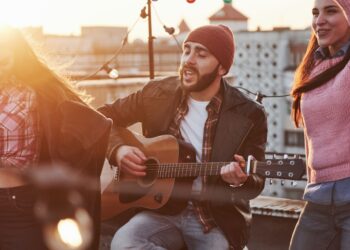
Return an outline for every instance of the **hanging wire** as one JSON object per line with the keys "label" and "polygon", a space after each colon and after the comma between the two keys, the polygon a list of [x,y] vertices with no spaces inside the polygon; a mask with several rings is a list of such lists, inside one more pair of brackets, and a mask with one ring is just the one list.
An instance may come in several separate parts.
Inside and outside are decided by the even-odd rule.
{"label": "hanging wire", "polygon": [[256,96],[259,92],[260,96],[261,94],[263,98],[275,98],[288,97],[291,95],[289,94],[273,95],[267,95],[260,92],[259,91],[254,93],[254,92],[251,91],[243,87],[237,87],[235,88],[241,89],[248,93],[249,94],[255,95]]}
{"label": "hanging wire", "polygon": [[290,94],[274,95],[267,95],[260,92],[259,91],[255,93],[243,87],[237,87],[235,88],[241,89],[248,93],[253,95],[257,95],[258,93],[262,95],[264,99],[265,98],[272,98],[277,97],[275,98],[285,97],[289,97],[290,95]]}
{"label": "hanging wire", "polygon": [[175,40],[178,47],[180,51],[182,51],[182,47],[181,45],[174,34],[174,32],[169,32],[171,28],[173,29],[175,29],[171,27],[167,27],[161,19],[156,8],[153,4],[153,2],[150,4],[152,4],[152,8],[154,9],[156,16],[158,20],[161,24],[166,32],[173,37],[174,41]]}
{"label": "hanging wire", "polygon": [[108,60],[94,72],[91,74],[77,81],[75,81],[75,85],[76,84],[82,81],[87,80],[95,76],[99,72],[102,70],[108,69],[109,67],[109,63],[110,63],[117,58],[117,57],[126,44],[128,40],[128,37],[130,33],[134,28],[140,19],[140,17],[139,15],[137,19],[133,24],[128,30],[124,36],[122,40],[121,45],[119,48],[109,60]]}
{"label": "hanging wire", "polygon": [[241,89],[248,93],[249,94],[250,94],[255,96],[255,100],[260,103],[262,103],[262,99],[265,98],[276,98],[287,97],[291,96],[289,94],[275,95],[267,95],[260,92],[259,91],[255,93],[243,87],[237,87],[235,88]]}

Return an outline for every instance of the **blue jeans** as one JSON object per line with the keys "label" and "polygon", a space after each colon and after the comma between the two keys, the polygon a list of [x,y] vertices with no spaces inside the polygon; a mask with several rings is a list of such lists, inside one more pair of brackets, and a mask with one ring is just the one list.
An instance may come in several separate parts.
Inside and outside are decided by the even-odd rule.
{"label": "blue jeans", "polygon": [[111,250],[130,249],[140,249],[144,250],[155,249],[167,249],[171,250],[180,249],[186,245],[188,249],[209,250],[223,250],[229,249],[229,243],[220,229],[216,228],[212,229],[209,233],[203,233],[201,224],[199,222],[194,212],[192,207],[188,206],[183,212],[178,215],[174,216],[161,215],[150,211],[144,211],[137,214],[126,224],[117,231],[111,243]]}
{"label": "blue jeans", "polygon": [[33,208],[35,197],[35,195],[30,186],[20,186],[22,187],[6,188],[0,188],[0,250],[40,250],[47,249],[43,242],[40,227],[33,214]]}
{"label": "blue jeans", "polygon": [[331,250],[339,249],[344,250],[350,250],[350,204],[338,206],[332,205],[319,205],[314,203],[308,202],[305,207],[297,224],[293,234],[290,246],[290,250]]}

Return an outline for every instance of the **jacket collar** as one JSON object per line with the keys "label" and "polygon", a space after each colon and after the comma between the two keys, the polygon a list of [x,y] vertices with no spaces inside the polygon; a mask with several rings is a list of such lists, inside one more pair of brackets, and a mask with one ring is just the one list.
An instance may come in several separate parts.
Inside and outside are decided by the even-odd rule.
{"label": "jacket collar", "polygon": [[239,90],[235,88],[230,86],[226,80],[227,79],[222,79],[222,88],[224,88],[224,94],[223,107],[223,111],[230,109],[236,106],[247,102],[247,100],[244,96]]}
{"label": "jacket collar", "polygon": [[350,40],[344,44],[333,56],[330,56],[328,49],[320,47],[316,49],[315,53],[314,54],[315,59],[319,59],[322,60],[339,57],[344,56],[350,47]]}

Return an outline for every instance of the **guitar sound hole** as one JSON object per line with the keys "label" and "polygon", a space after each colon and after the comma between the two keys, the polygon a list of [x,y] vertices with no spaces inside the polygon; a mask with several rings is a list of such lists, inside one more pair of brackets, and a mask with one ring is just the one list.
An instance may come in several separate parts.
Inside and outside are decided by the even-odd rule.
{"label": "guitar sound hole", "polygon": [[150,158],[145,162],[146,168],[146,176],[140,179],[141,182],[140,185],[147,186],[152,185],[156,179],[157,178],[158,166],[158,161],[155,159]]}

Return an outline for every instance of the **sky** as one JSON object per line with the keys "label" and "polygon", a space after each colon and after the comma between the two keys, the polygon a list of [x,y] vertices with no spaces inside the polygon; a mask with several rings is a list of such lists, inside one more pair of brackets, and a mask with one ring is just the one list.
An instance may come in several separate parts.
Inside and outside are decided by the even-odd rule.
{"label": "sky", "polygon": [[[96,25],[117,26],[125,26],[130,28],[136,23],[129,36],[131,40],[138,38],[145,40],[147,39],[148,28],[146,19],[138,19],[141,10],[146,4],[148,0],[6,0],[2,0],[0,3],[1,12],[0,17],[0,24],[8,24],[19,27],[28,26],[42,26],[45,33],[56,34],[70,34],[79,35],[80,30],[80,26]],[[311,10],[314,0],[233,0],[233,6],[244,14],[249,17],[248,28],[254,31],[259,25],[262,30],[268,30],[275,26],[289,26],[295,29],[303,29],[310,25],[311,19]],[[209,23],[208,18],[223,6],[223,0],[196,0],[191,4],[184,0],[157,0],[152,2],[152,22],[153,32],[155,36],[166,36],[162,28],[163,24],[170,26],[177,27],[183,18],[191,29]]]}

